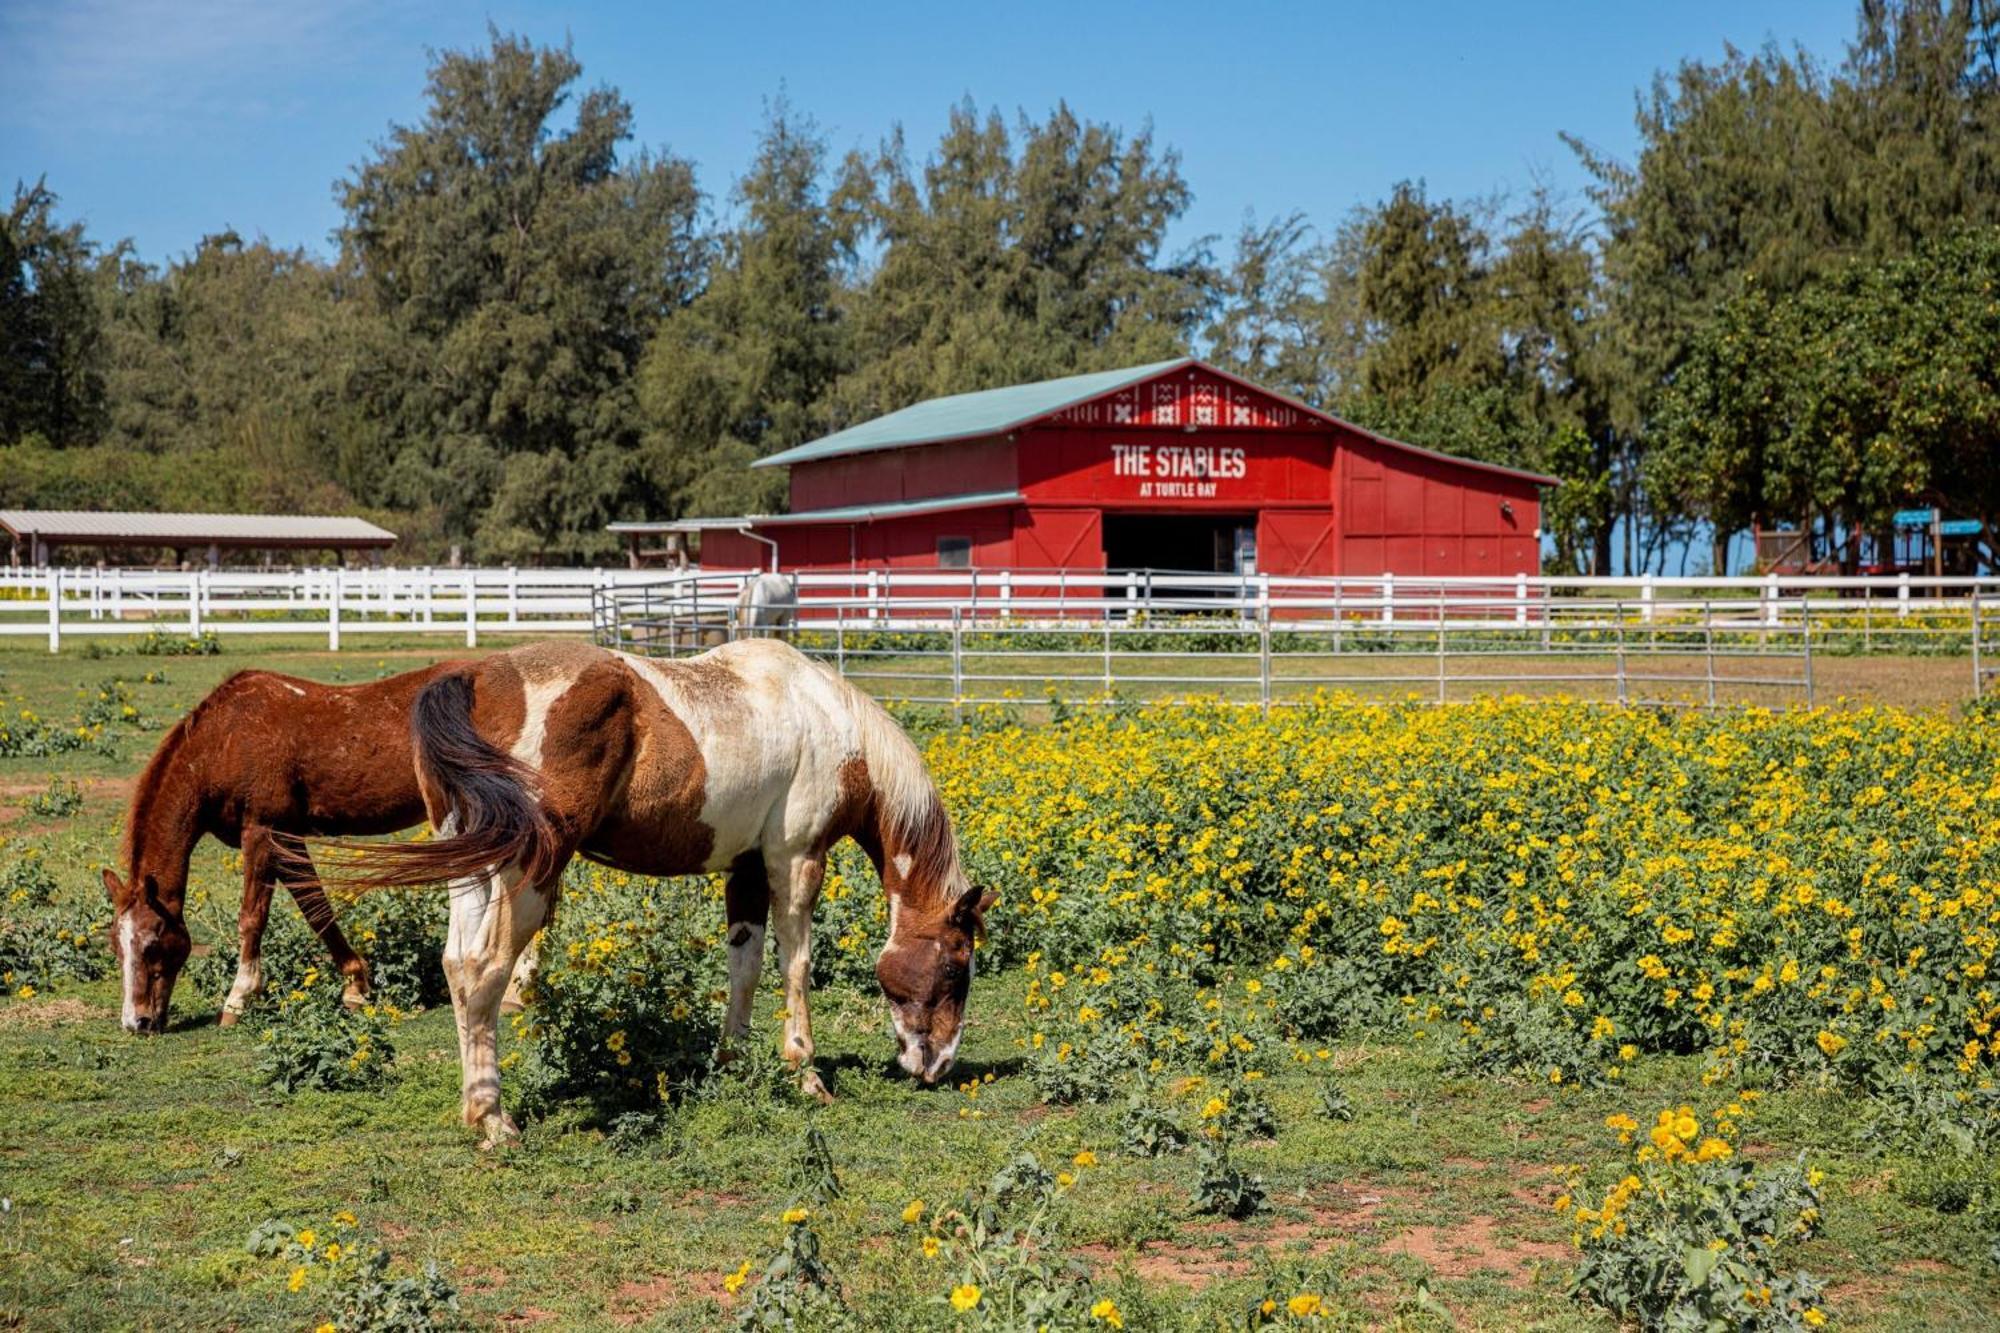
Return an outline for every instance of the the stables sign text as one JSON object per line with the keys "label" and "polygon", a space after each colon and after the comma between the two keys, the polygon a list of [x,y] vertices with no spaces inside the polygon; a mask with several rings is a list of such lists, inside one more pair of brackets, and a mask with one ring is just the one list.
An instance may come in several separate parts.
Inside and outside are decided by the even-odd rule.
{"label": "the stables sign text", "polygon": [[1247,474],[1246,450],[1241,447],[1175,444],[1115,443],[1110,445],[1114,477],[1136,479],[1138,495],[1143,498],[1208,499],[1218,496],[1218,482],[1242,480]]}

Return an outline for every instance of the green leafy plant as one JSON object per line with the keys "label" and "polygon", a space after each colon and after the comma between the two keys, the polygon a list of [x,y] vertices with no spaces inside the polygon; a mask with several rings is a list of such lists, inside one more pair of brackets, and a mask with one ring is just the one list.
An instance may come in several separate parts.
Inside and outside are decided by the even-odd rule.
{"label": "green leafy plant", "polygon": [[[1619,1181],[1587,1197],[1580,1179],[1556,1206],[1570,1217],[1582,1256],[1575,1279],[1578,1292],[1645,1330],[1720,1328],[1747,1330],[1807,1329],[1824,1323],[1819,1280],[1786,1264],[1789,1248],[1817,1232],[1820,1214],[1819,1174],[1799,1162],[1757,1166],[1736,1152],[1730,1142],[1746,1102],[1719,1111],[1706,1129],[1690,1107],[1664,1110],[1636,1148]],[[1629,1117],[1614,1115],[1606,1121],[1629,1144],[1640,1127]]]}
{"label": "green leafy plant", "polygon": [[46,789],[30,797],[26,807],[30,813],[46,817],[63,818],[75,814],[85,804],[82,792],[75,782],[52,777]]}
{"label": "green leafy plant", "polygon": [[320,1292],[331,1308],[331,1326],[345,1333],[431,1333],[454,1325],[458,1294],[433,1261],[416,1274],[393,1274],[393,1255],[381,1242],[360,1233],[353,1212],[336,1211],[325,1230],[293,1227],[279,1219],[268,1219],[253,1230],[246,1246],[254,1257],[282,1260],[289,1268],[286,1284],[291,1292]]}
{"label": "green leafy plant", "polygon": [[340,981],[310,969],[297,988],[282,995],[262,1036],[256,1073],[261,1080],[288,1093],[308,1088],[326,1091],[354,1091],[380,1088],[390,1080],[395,1052],[391,1035],[393,1011],[373,1003],[352,1009],[342,1003]]}

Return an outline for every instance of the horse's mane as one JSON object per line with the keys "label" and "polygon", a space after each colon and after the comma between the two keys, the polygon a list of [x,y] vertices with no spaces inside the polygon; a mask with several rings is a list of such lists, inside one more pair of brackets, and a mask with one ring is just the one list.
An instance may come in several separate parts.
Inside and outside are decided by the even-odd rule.
{"label": "horse's mane", "polygon": [[912,857],[911,881],[932,885],[943,900],[952,900],[970,891],[961,869],[951,823],[930,773],[914,743],[879,703],[849,682],[835,677],[846,692],[859,724],[865,758],[882,815],[895,838],[895,851]]}
{"label": "horse's mane", "polygon": [[136,858],[142,833],[152,828],[154,816],[166,791],[174,780],[170,775],[171,767],[191,741],[197,723],[214,710],[218,702],[234,694],[246,677],[265,673],[247,669],[232,673],[209,692],[163,736],[137,781],[121,848],[123,868],[128,874],[137,872]]}

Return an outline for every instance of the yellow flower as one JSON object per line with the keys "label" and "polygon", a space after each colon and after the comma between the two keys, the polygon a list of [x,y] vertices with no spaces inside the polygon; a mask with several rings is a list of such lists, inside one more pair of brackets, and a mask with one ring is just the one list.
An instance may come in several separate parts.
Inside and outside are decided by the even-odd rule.
{"label": "yellow flower", "polygon": [[1291,1298],[1287,1303],[1287,1309],[1294,1317],[1301,1318],[1315,1317],[1320,1314],[1323,1303],[1319,1295],[1312,1293],[1302,1293]]}
{"label": "yellow flower", "polygon": [[1827,1030],[1821,1030],[1816,1037],[1817,1045],[1828,1058],[1836,1057],[1848,1044],[1847,1039],[1837,1034]]}
{"label": "yellow flower", "polygon": [[919,1221],[924,1211],[925,1204],[920,1200],[913,1200],[902,1210],[901,1217],[905,1223],[914,1224]]}
{"label": "yellow flower", "polygon": [[809,1218],[809,1211],[803,1208],[795,1207],[785,1211],[782,1216],[783,1223],[787,1225],[796,1225],[804,1223]]}
{"label": "yellow flower", "polygon": [[1827,1315],[1817,1307],[1809,1307],[1803,1311],[1802,1316],[1805,1323],[1814,1328],[1823,1326],[1827,1321]]}
{"label": "yellow flower", "polygon": [[304,1229],[297,1233],[295,1238],[298,1244],[309,1250],[314,1247],[317,1237],[315,1232],[310,1229]]}
{"label": "yellow flower", "polygon": [[970,1311],[980,1303],[982,1292],[977,1285],[967,1283],[956,1286],[950,1294],[950,1302],[954,1309],[961,1312]]}
{"label": "yellow flower", "polygon": [[288,1290],[295,1292],[301,1291],[306,1282],[307,1270],[301,1266],[294,1268],[288,1279]]}
{"label": "yellow flower", "polygon": [[338,1333],[337,1325],[330,1321],[321,1324],[315,1329],[315,1333]]}
{"label": "yellow flower", "polygon": [[1057,1173],[1056,1180],[1059,1187],[1064,1188],[1068,1188],[1074,1184],[1075,1178],[1069,1171],[1061,1171]]}
{"label": "yellow flower", "polygon": [[1077,1153],[1073,1159],[1074,1165],[1083,1168],[1095,1167],[1099,1161],[1093,1151],[1087,1149]]}
{"label": "yellow flower", "polygon": [[1702,1162],[1722,1159],[1731,1156],[1733,1151],[1729,1144],[1718,1138],[1710,1137],[1701,1143],[1696,1152],[1696,1160]]}
{"label": "yellow flower", "polygon": [[738,1269],[724,1278],[723,1283],[726,1292],[731,1295],[735,1295],[747,1282],[751,1266],[747,1259],[742,1263]]}
{"label": "yellow flower", "polygon": [[338,1263],[343,1253],[343,1249],[339,1242],[333,1241],[327,1244],[324,1253],[329,1263]]}
{"label": "yellow flower", "polygon": [[357,1225],[357,1217],[349,1210],[340,1210],[333,1215],[332,1219],[336,1226],[351,1227]]}
{"label": "yellow flower", "polygon": [[1115,1329],[1124,1329],[1124,1324],[1121,1313],[1113,1301],[1107,1298],[1094,1303],[1090,1310],[1092,1317]]}
{"label": "yellow flower", "polygon": [[932,1259],[936,1257],[941,1248],[941,1242],[937,1236],[928,1235],[923,1237],[921,1247],[925,1258]]}

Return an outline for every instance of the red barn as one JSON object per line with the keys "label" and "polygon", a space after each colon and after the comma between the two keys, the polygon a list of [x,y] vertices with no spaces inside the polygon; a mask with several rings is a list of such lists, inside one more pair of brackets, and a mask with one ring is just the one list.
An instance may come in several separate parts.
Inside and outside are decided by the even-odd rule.
{"label": "red barn", "polygon": [[777,564],[787,570],[965,567],[1091,571],[1135,569],[1361,576],[1509,576],[1540,571],[1540,490],[1555,478],[1441,454],[1382,437],[1190,358],[925,401],[759,461],[756,465],[790,467],[790,514],[702,523],[704,564],[725,568]]}

